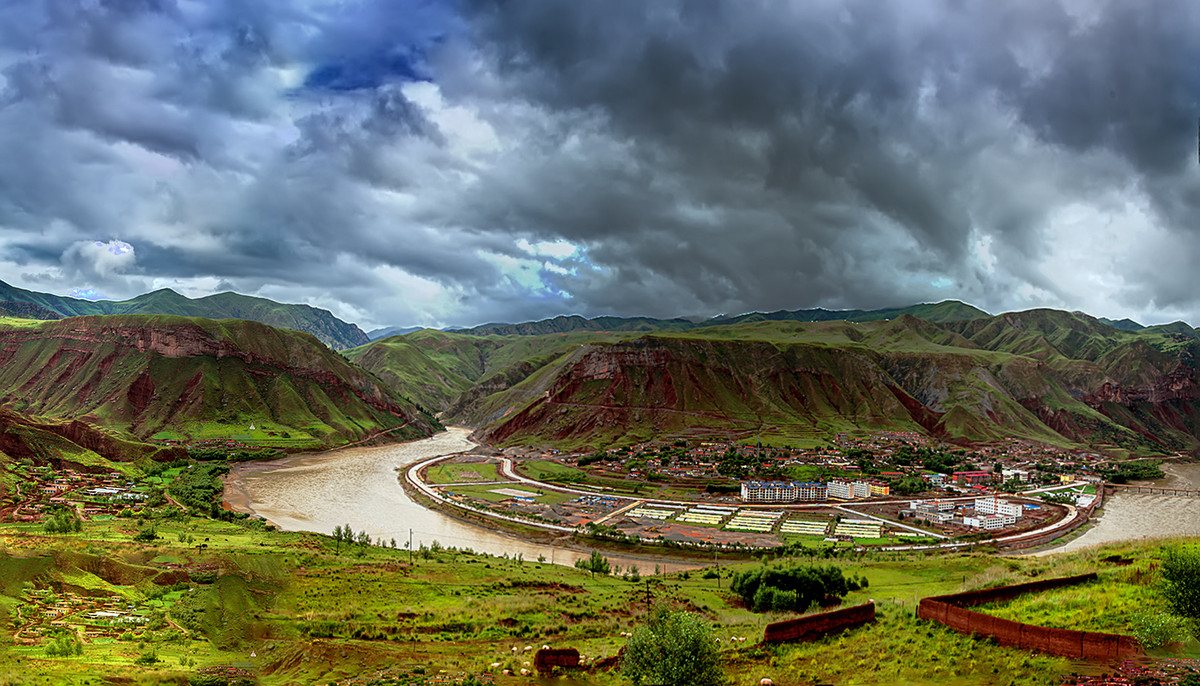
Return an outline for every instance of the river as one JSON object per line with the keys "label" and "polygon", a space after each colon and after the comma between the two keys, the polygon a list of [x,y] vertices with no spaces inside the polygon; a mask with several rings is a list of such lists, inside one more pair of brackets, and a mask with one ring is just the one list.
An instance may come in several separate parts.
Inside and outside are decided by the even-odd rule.
{"label": "river", "polygon": [[[1109,542],[1181,536],[1200,536],[1200,498],[1189,498],[1159,495],[1119,493],[1108,497],[1094,525],[1078,537],[1061,546],[1039,553],[1044,554],[1072,551]],[[1200,489],[1200,463],[1164,464],[1165,478],[1145,483],[1176,488]]]}
{"label": "river", "polygon": [[[354,531],[366,530],[374,540],[395,541],[401,547],[408,543],[411,531],[413,549],[434,543],[498,555],[523,555],[525,560],[536,560],[540,555],[550,562],[569,565],[589,554],[565,547],[535,543],[508,534],[468,524],[413,502],[402,488],[398,468],[432,457],[465,451],[473,448],[468,429],[451,428],[427,439],[382,446],[350,448],[325,453],[284,458],[276,461],[236,464],[225,480],[225,499],[235,510],[257,514],[285,530],[331,533],[336,526],[349,524]],[[605,554],[612,564],[625,568],[635,564],[643,574],[652,572],[657,563],[664,572],[695,568],[702,565],[661,559]]]}

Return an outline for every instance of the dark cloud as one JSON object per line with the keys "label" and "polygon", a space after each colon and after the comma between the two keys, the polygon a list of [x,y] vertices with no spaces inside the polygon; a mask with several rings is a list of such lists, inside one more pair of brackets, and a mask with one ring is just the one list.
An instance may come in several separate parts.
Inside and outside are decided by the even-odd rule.
{"label": "dark cloud", "polygon": [[90,288],[122,298],[161,285],[198,295],[229,288],[326,307],[365,324],[460,324],[541,317],[560,313],[677,315],[816,306],[873,307],[958,297],[995,311],[1045,305],[1150,321],[1183,317],[1200,322],[1192,264],[1199,253],[1200,176],[1193,160],[1200,84],[1199,11],[1184,3],[961,2],[634,2],[331,2],[40,1],[0,4],[0,252],[7,279],[62,292]]}

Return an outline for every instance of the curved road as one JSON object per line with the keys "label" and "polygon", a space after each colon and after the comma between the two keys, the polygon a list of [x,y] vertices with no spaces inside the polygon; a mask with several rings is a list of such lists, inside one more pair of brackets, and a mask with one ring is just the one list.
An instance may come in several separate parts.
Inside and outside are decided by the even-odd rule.
{"label": "curved road", "polygon": [[[428,497],[449,506],[466,509],[485,516],[562,533],[575,533],[576,529],[546,522],[526,519],[473,508],[463,503],[450,500],[420,478],[419,471],[455,455],[443,455],[433,457],[412,465],[405,473],[406,480]],[[600,492],[547,484],[522,476],[514,471],[512,459],[500,456],[502,474],[511,480],[537,489],[591,496],[604,495]],[[1071,505],[1066,505],[1069,514],[1063,519],[1035,530],[992,539],[983,543],[1006,543],[1049,533],[1069,525],[1080,516],[1078,509]],[[952,549],[975,546],[982,542],[956,543],[945,542],[929,545],[920,544],[882,547],[885,551]],[[831,505],[836,509],[861,517],[870,518],[932,537],[945,540],[946,536],[850,509],[842,505]],[[613,497],[633,501],[625,509],[641,503],[671,505],[682,505],[697,504],[701,501],[677,501],[617,495]],[[832,507],[829,503],[777,505],[763,503],[752,507],[770,509],[811,509]],[[976,496],[964,496],[944,499],[950,501],[972,500]],[[1072,487],[1068,485],[1026,492],[1034,493]],[[861,503],[882,502],[866,500]]]}

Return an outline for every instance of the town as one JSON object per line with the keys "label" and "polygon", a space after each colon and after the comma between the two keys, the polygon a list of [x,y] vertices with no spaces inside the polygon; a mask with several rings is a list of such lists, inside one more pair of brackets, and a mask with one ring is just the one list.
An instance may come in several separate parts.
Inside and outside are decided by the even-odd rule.
{"label": "town", "polygon": [[666,440],[582,454],[511,447],[494,456],[468,454],[445,460],[413,476],[433,499],[501,521],[519,522],[552,530],[674,546],[709,546],[757,549],[785,546],[904,546],[961,544],[988,541],[1033,545],[1080,525],[1099,503],[1101,483],[1156,477],[1158,462],[1110,463],[1099,454],[1017,441],[971,449],[940,444],[914,432],[879,432],[862,438],[839,433],[827,445],[804,449],[718,441]]}

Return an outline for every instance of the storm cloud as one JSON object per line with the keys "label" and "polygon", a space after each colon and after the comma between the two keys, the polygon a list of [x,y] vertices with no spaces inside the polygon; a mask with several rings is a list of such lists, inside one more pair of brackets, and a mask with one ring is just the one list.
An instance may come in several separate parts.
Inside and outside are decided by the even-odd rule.
{"label": "storm cloud", "polygon": [[1200,324],[1200,281],[1192,265],[1200,255],[1200,167],[1196,160],[1200,89],[1200,12],[1189,3],[1021,2],[604,2],[312,2],[48,0],[0,4],[0,277],[24,288],[123,297],[166,286],[195,297],[225,289],[323,307],[362,325],[466,325],[569,313],[670,316],[808,307],[880,307],[956,298],[995,312],[1046,305],[1153,323],[1181,318]]}

